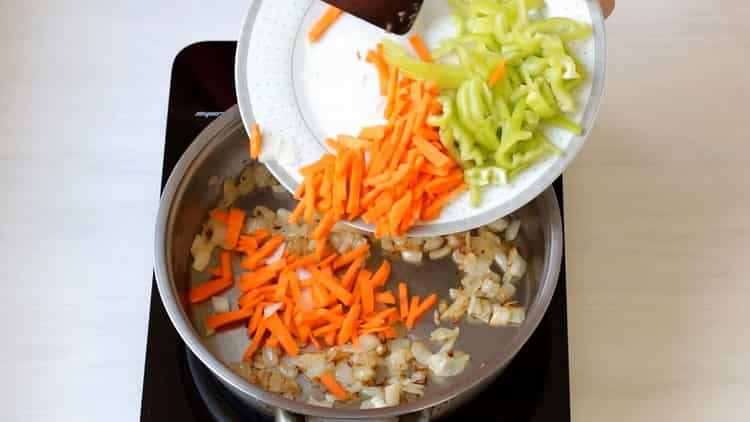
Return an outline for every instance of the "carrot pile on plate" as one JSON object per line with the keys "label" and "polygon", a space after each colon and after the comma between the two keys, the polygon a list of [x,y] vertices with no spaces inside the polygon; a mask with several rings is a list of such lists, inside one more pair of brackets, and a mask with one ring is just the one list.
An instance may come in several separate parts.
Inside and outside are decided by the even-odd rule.
{"label": "carrot pile on plate", "polygon": [[437,100],[438,87],[435,83],[401,78],[397,69],[387,66],[377,50],[369,51],[367,58],[378,68],[382,90],[387,98],[385,110],[387,124],[364,128],[357,137],[341,135],[326,142],[336,152],[324,154],[318,161],[299,170],[304,180],[294,196],[300,200],[289,221],[294,224],[301,219],[312,223],[316,213],[322,216],[315,233],[315,238],[326,238],[336,221],[361,219],[375,226],[375,236],[403,236],[418,220],[427,221],[437,219],[445,205],[466,189],[462,170],[441,143],[438,132],[427,124],[428,117],[441,113],[441,107]]}
{"label": "carrot pile on plate", "polygon": [[409,329],[436,304],[437,297],[434,293],[423,299],[418,296],[409,297],[407,285],[403,282],[398,285],[399,297],[384,288],[390,276],[391,266],[385,259],[374,273],[369,271],[364,266],[370,247],[368,243],[364,243],[341,255],[317,251],[305,256],[296,256],[279,252],[285,241],[283,236],[273,235],[267,230],[260,230],[247,235],[242,234],[242,222],[238,226],[235,221],[244,222],[245,212],[238,209],[231,209],[227,212],[213,211],[211,217],[227,223],[226,239],[219,266],[210,270],[216,279],[191,288],[189,295],[191,303],[203,302],[235,285],[232,264],[232,253],[241,254],[240,267],[247,271],[240,274],[237,286],[241,294],[237,301],[238,310],[207,316],[205,324],[208,329],[215,330],[241,322],[245,322],[251,342],[243,356],[244,361],[250,359],[260,346],[280,347],[290,356],[298,355],[301,347],[310,344],[317,348],[357,342],[360,335],[375,334],[382,338],[395,338],[397,324],[403,324]]}

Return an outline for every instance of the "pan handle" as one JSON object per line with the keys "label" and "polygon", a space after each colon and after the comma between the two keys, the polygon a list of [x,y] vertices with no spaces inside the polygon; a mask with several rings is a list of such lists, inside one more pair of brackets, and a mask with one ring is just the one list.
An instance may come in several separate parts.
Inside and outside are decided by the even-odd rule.
{"label": "pan handle", "polygon": [[[278,422],[361,422],[363,419],[340,419],[313,417],[308,417],[294,414],[283,409],[276,409],[275,414],[275,421]],[[423,410],[423,411],[398,417],[379,419],[370,419],[374,422],[427,422],[431,419],[428,410]]]}

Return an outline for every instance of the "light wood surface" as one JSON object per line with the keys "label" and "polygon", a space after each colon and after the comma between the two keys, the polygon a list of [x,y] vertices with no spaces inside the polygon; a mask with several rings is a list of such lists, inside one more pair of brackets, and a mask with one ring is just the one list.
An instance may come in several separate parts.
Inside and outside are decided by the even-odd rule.
{"label": "light wood surface", "polygon": [[582,154],[565,176],[569,315],[573,412],[575,421],[750,421],[750,337],[746,326],[750,318],[750,279],[747,268],[750,255],[750,145],[748,109],[744,101],[750,93],[750,4],[743,1],[705,2],[622,0],[607,24],[609,35],[608,81],[600,118]]}
{"label": "light wood surface", "polygon": [[[744,1],[621,0],[608,24],[610,57],[606,95],[598,124],[581,156],[566,176],[569,308],[573,414],[575,421],[750,421],[750,336],[745,325],[750,319],[747,267],[750,236],[748,103],[750,79],[750,6]],[[0,309],[6,329],[0,353],[0,421],[130,421],[138,420],[152,262],[152,228],[157,202],[171,60],[182,47],[197,40],[235,38],[247,1],[204,2],[192,0],[110,2],[71,0],[65,2],[3,1],[0,16],[1,90],[0,99],[0,197],[0,266],[4,269]]]}

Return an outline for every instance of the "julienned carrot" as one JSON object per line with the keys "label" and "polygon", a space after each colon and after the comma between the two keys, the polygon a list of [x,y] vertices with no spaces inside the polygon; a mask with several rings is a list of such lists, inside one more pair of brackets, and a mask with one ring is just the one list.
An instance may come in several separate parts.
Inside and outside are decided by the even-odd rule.
{"label": "julienned carrot", "polygon": [[419,35],[414,35],[409,37],[409,41],[415,51],[420,58],[422,60],[426,62],[432,62],[432,58],[429,50],[422,39]]}
{"label": "julienned carrot", "polygon": [[261,243],[270,237],[270,232],[266,229],[260,229],[251,233],[250,236],[252,236],[257,243]]}
{"label": "julienned carrot", "polygon": [[231,262],[231,253],[227,251],[223,251],[220,255],[221,278],[227,281],[233,280],[233,272]]}
{"label": "julienned carrot", "polygon": [[338,144],[347,149],[366,149],[370,147],[370,142],[366,140],[357,138],[351,136],[345,135],[339,135],[337,138]]}
{"label": "julienned carrot", "polygon": [[252,340],[248,347],[245,351],[243,355],[242,360],[246,362],[250,360],[262,341],[267,329],[267,319],[261,318]]}
{"label": "julienned carrot", "polygon": [[222,277],[210,281],[190,288],[189,293],[189,297],[190,303],[194,304],[202,302],[230,288],[233,284],[233,278],[225,279]]}
{"label": "julienned carrot", "polygon": [[277,314],[273,314],[265,319],[267,322],[267,327],[270,332],[279,339],[280,344],[288,355],[293,357],[299,355],[299,348],[296,342]]}
{"label": "julienned carrot", "polygon": [[350,290],[355,281],[359,271],[364,265],[364,257],[361,257],[350,264],[346,271],[341,280],[341,284],[343,288]]}
{"label": "julienned carrot", "polygon": [[329,6],[326,11],[312,27],[308,34],[308,38],[310,42],[314,42],[318,41],[321,37],[329,28],[340,16],[342,14],[342,10],[337,8],[333,6]]}
{"label": "julienned carrot", "polygon": [[461,184],[464,180],[464,175],[462,170],[458,169],[445,176],[437,178],[426,184],[425,191],[432,195],[435,195],[449,191]]}
{"label": "julienned carrot", "polygon": [[375,201],[375,206],[371,208],[365,213],[362,215],[362,219],[366,222],[371,223],[375,222],[380,217],[386,214],[390,209],[393,203],[393,194],[390,192],[383,192]]}
{"label": "julienned carrot", "polygon": [[336,259],[333,263],[333,268],[336,269],[340,268],[364,256],[370,248],[369,243],[366,242],[361,245],[342,255]]}
{"label": "julienned carrot", "polygon": [[262,137],[259,124],[254,122],[251,129],[250,147],[250,157],[255,160],[258,159],[261,149]]}
{"label": "julienned carrot", "polygon": [[[428,117],[441,112],[441,105],[437,102],[438,86],[432,81],[416,81],[401,77],[396,68],[389,68],[385,117],[389,120],[387,125],[363,129],[358,138],[341,136],[331,144],[337,152],[336,155],[326,154],[317,162],[301,169],[305,187],[301,203],[294,212],[294,222],[301,215],[310,223],[316,210],[324,215],[314,233],[317,239],[325,237],[338,219],[354,220],[358,218],[376,226],[375,237],[403,235],[420,220],[428,221],[437,218],[447,203],[460,193],[458,175],[460,168],[439,140],[439,132],[427,125]],[[374,62],[377,52],[371,52],[369,61]],[[309,188],[318,186],[320,191],[310,192]],[[365,161],[364,150],[369,151],[369,159]]]}
{"label": "julienned carrot", "polygon": [[432,144],[428,141],[424,139],[420,136],[416,136],[413,140],[414,144],[420,150],[427,160],[434,165],[439,167],[443,167],[450,164],[451,160],[446,155],[442,153]]}
{"label": "julienned carrot", "polygon": [[493,88],[503,77],[506,71],[506,64],[505,60],[501,60],[497,67],[493,72],[488,82],[489,88]]}
{"label": "julienned carrot", "polygon": [[360,313],[361,307],[359,304],[353,304],[342,323],[342,327],[337,336],[337,345],[344,345],[352,336],[355,325]]}
{"label": "julienned carrot", "polygon": [[328,373],[324,373],[320,378],[321,382],[326,388],[330,392],[340,400],[347,400],[349,396],[348,394],[335,379],[333,376]]}
{"label": "julienned carrot", "polygon": [[391,270],[391,266],[388,260],[384,260],[381,265],[376,272],[372,275],[371,280],[373,287],[377,288],[381,287],[385,285],[390,275]]}
{"label": "julienned carrot", "polygon": [[360,131],[358,138],[374,141],[378,141],[382,140],[385,136],[386,131],[386,127],[382,125],[366,127]]}
{"label": "julienned carrot", "polygon": [[246,213],[242,210],[235,208],[231,208],[228,214],[226,232],[223,245],[225,249],[234,249],[240,237]]}
{"label": "julienned carrot", "polygon": [[409,206],[411,205],[411,192],[407,192],[404,196],[395,203],[391,209],[388,214],[389,224],[389,229],[390,233],[398,233],[400,230],[400,225],[409,210]]}
{"label": "julienned carrot", "polygon": [[434,306],[437,301],[437,294],[431,294],[415,308],[410,307],[409,314],[407,319],[406,324],[409,329],[413,328],[416,321],[418,319],[426,313],[430,308]]}
{"label": "julienned carrot", "polygon": [[406,283],[401,282],[398,286],[399,300],[400,317],[404,322],[408,318],[409,308],[408,287]]}
{"label": "julienned carrot", "polygon": [[276,235],[272,237],[268,240],[254,253],[242,261],[241,266],[246,269],[253,270],[259,267],[264,260],[274,254],[277,249],[284,241],[284,237]]}
{"label": "julienned carrot", "polygon": [[378,303],[393,305],[397,303],[395,297],[392,292],[388,291],[386,292],[380,292],[375,294],[375,302]]}
{"label": "julienned carrot", "polygon": [[347,201],[346,212],[348,213],[349,219],[357,218],[360,213],[360,199],[362,187],[362,180],[364,176],[365,168],[365,159],[363,151],[357,151],[352,161],[351,170],[351,178],[349,182],[349,197]]}
{"label": "julienned carrot", "polygon": [[411,297],[411,300],[409,304],[409,312],[407,316],[407,318],[405,322],[408,324],[409,318],[411,317],[412,313],[416,311],[416,310],[419,306],[420,300],[419,296],[415,295]]}
{"label": "julienned carrot", "polygon": [[255,306],[255,309],[251,318],[248,323],[247,332],[247,337],[251,337],[258,327],[258,323],[259,324],[262,317],[263,311],[263,306]]}
{"label": "julienned carrot", "polygon": [[214,209],[209,212],[209,217],[214,220],[224,224],[227,224],[228,220],[228,213],[225,211]]}
{"label": "julienned carrot", "polygon": [[344,305],[351,305],[352,296],[350,292],[344,288],[330,277],[320,271],[316,276],[319,277],[318,281]]}
{"label": "julienned carrot", "polygon": [[425,208],[421,216],[422,220],[429,221],[437,218],[445,205],[451,200],[463,192],[467,189],[467,185],[464,183],[454,189],[439,195],[429,206]]}
{"label": "julienned carrot", "polygon": [[372,282],[373,281],[368,279],[363,281],[361,285],[361,290],[362,310],[365,314],[373,311],[375,303],[374,296],[374,290]]}
{"label": "julienned carrot", "polygon": [[225,325],[240,321],[245,320],[251,317],[253,312],[253,308],[245,307],[237,310],[210,316],[206,318],[206,327],[214,330]]}

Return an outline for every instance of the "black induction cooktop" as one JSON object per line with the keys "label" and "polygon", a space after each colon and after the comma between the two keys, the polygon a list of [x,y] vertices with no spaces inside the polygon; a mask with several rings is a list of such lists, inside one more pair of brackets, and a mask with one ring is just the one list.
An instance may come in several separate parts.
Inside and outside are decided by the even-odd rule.
{"label": "black induction cooktop", "polygon": [[[539,327],[502,375],[485,392],[443,420],[501,420],[508,422],[570,421],[570,408],[565,268],[563,259],[563,266],[557,288],[549,308]],[[162,304],[154,281],[152,288],[141,412],[141,422],[261,421],[267,419],[245,407],[224,390],[187,348],[172,325]],[[186,47],[175,58],[172,70],[161,188],[181,155],[196,136],[216,117],[236,103],[234,80],[234,62],[236,42],[201,42]],[[562,207],[562,180],[553,185]]]}

